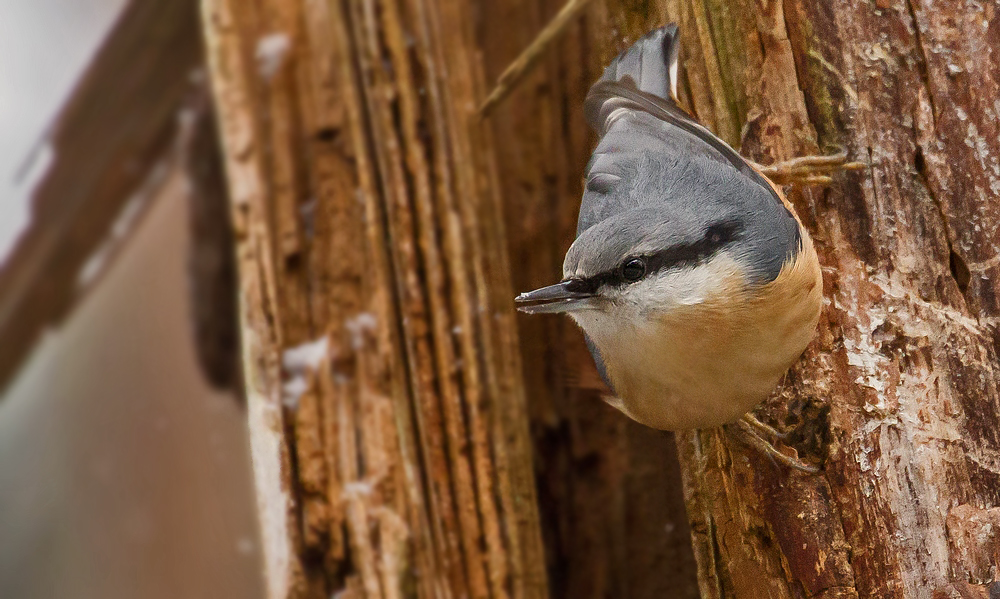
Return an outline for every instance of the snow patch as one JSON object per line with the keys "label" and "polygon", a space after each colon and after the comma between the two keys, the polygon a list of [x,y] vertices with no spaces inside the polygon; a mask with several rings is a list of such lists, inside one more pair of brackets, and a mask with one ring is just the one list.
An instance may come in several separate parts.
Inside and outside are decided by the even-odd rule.
{"label": "snow patch", "polygon": [[287,349],[282,353],[282,365],[289,378],[282,384],[282,404],[291,409],[297,409],[301,397],[309,388],[310,384],[308,378],[309,373],[318,369],[329,353],[329,339],[325,337]]}
{"label": "snow patch", "polygon": [[374,486],[371,482],[363,481],[356,481],[354,482],[350,482],[345,484],[343,489],[346,496],[370,496],[374,490]]}
{"label": "snow patch", "polygon": [[301,371],[307,369],[316,369],[328,354],[329,344],[328,338],[325,336],[316,340],[309,342],[287,349],[283,353],[282,362],[285,369],[289,371]]}
{"label": "snow patch", "polygon": [[365,342],[365,333],[376,330],[377,324],[377,320],[374,314],[367,312],[363,312],[345,322],[345,326],[351,335],[352,346],[355,351],[361,350],[364,346]]}
{"label": "snow patch", "polygon": [[283,65],[291,46],[290,38],[285,33],[273,33],[260,38],[257,43],[255,56],[257,63],[258,74],[266,81],[270,83]]}

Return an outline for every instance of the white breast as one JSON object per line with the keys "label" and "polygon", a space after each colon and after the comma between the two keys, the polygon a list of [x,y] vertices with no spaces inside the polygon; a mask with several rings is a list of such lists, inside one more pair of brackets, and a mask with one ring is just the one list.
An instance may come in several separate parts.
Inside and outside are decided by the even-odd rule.
{"label": "white breast", "polygon": [[[822,291],[820,268],[809,238],[794,262],[788,264],[774,281],[748,294],[731,261],[722,258],[706,265],[710,269],[686,273],[689,279],[671,280],[672,289],[658,291],[665,304],[654,311],[627,300],[609,310],[582,312],[573,316],[598,346],[624,414],[657,429],[672,430],[710,427],[734,421],[766,398],[813,338],[821,309]],[[711,278],[711,286],[704,280],[692,280],[699,277]],[[650,290],[638,289],[636,293],[648,294]]]}

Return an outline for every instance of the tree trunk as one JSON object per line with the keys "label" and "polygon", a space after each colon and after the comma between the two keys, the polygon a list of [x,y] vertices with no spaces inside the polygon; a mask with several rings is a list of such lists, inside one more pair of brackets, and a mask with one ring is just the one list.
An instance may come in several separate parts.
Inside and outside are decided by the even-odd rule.
{"label": "tree trunk", "polygon": [[270,597],[465,597],[543,597],[546,581],[536,506],[530,444],[491,138],[474,113],[483,92],[467,3],[441,0],[401,2],[297,0],[205,0],[203,5],[212,76],[221,123],[237,239],[246,388]]}
{"label": "tree trunk", "polygon": [[[561,0],[470,0],[204,0],[213,81],[222,124],[238,239],[246,378],[271,597],[316,596],[346,589],[349,597],[545,596],[588,597],[987,597],[1000,553],[1000,446],[997,379],[1000,176],[1000,3],[987,2],[770,0],[628,0],[595,2],[485,123],[474,115],[486,87],[559,9]],[[600,402],[601,385],[576,327],[561,318],[513,318],[511,293],[554,281],[573,235],[583,169],[594,143],[582,117],[582,98],[610,58],[652,27],[673,20],[682,27],[682,99],[701,121],[760,163],[843,148],[870,168],[836,175],[831,187],[789,187],[788,195],[814,238],[824,266],[826,306],[817,338],[758,416],[790,433],[784,443],[824,465],[818,477],[792,472],[768,461],[725,429],[679,433],[675,439],[632,423]],[[291,350],[319,337],[329,339],[312,361]]]}
{"label": "tree trunk", "polygon": [[[756,457],[717,430],[685,434],[678,439],[703,597],[986,597],[1000,548],[995,533],[999,489],[997,377],[997,218],[1000,211],[1000,67],[991,52],[1000,48],[999,4],[887,1],[842,4],[802,0],[749,4],[732,12],[709,11],[709,28],[697,30],[700,46],[713,49],[721,65],[748,65],[721,76],[722,88],[710,86],[711,93],[737,109],[744,153],[762,162],[790,158],[836,143],[871,165],[866,172],[840,175],[830,189],[800,189],[790,197],[815,238],[824,268],[826,306],[818,337],[762,414],[791,433],[789,444],[826,462],[821,477],[790,473]],[[732,39],[748,40],[737,49]]]}

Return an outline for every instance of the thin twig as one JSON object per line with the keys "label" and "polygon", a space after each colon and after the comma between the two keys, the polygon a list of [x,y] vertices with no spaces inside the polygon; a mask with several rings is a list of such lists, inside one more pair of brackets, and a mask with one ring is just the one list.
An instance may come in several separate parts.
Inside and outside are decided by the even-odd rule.
{"label": "thin twig", "polygon": [[499,78],[495,87],[480,108],[480,115],[485,118],[495,106],[512,90],[537,62],[547,48],[585,8],[591,0],[569,0],[555,17],[540,33],[532,42],[508,67]]}
{"label": "thin twig", "polygon": [[776,175],[767,175],[770,180],[778,185],[805,185],[828,186],[833,183],[833,178],[826,175],[789,175],[780,174]]}

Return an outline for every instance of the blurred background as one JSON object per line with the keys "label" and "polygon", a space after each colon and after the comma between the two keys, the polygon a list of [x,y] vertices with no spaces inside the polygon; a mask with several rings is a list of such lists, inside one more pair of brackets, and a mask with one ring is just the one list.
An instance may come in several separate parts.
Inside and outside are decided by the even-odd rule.
{"label": "blurred background", "polygon": [[126,0],[32,0],[0,0],[0,131],[2,135],[0,146],[0,256],[6,256],[20,231],[28,223],[28,197],[31,188],[52,158],[45,141],[46,131],[105,36],[120,13]]}
{"label": "blurred background", "polygon": [[237,367],[227,231],[205,226],[204,210],[226,210],[201,75],[195,3],[103,0],[0,0],[0,340],[0,598],[179,598],[263,596],[244,413],[235,384]]}

